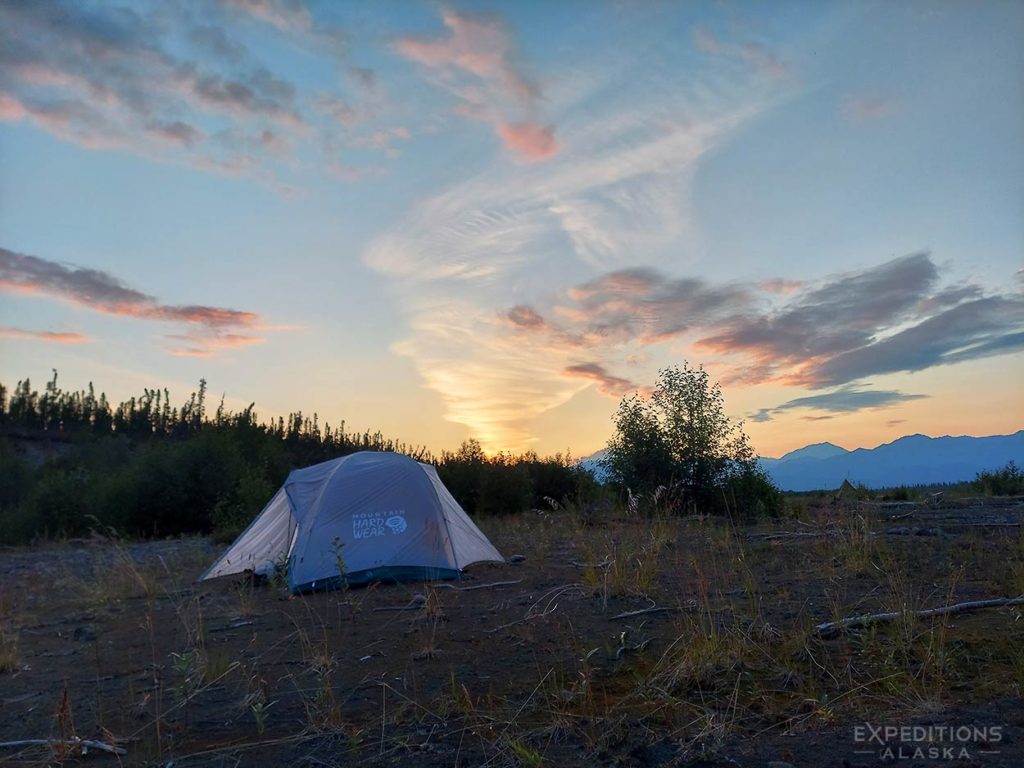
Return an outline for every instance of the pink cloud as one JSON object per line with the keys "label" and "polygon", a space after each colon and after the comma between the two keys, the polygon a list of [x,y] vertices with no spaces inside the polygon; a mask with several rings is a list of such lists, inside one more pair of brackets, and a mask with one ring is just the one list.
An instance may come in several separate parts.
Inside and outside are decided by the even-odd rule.
{"label": "pink cloud", "polygon": [[[39,294],[70,302],[104,314],[182,324],[189,330],[173,338],[189,341],[191,351],[171,350],[174,354],[193,354],[199,349],[202,353],[263,342],[263,338],[251,332],[265,327],[257,313],[228,308],[198,305],[170,305],[162,303],[152,296],[127,286],[114,276],[100,270],[76,267],[0,248],[0,290],[24,294]],[[64,336],[47,340],[80,343],[72,337]]]}
{"label": "pink cloud", "polygon": [[394,42],[394,50],[425,69],[432,81],[450,91],[458,99],[452,111],[467,120],[491,123],[506,148],[533,162],[547,158],[558,152],[553,126],[541,124],[536,118],[542,93],[539,86],[519,69],[515,60],[515,48],[511,34],[502,20],[495,15],[471,14],[445,9],[441,16],[448,34],[439,38],[405,37]]}
{"label": "pink cloud", "polygon": [[757,283],[757,287],[766,293],[770,293],[784,295],[790,295],[801,289],[804,285],[804,281],[779,278],[773,278],[760,281]]}
{"label": "pink cloud", "polygon": [[0,93],[0,121],[16,121],[21,119],[26,116],[26,111],[21,102],[7,94]]}
{"label": "pink cloud", "polygon": [[531,307],[527,305],[518,305],[510,309],[506,314],[507,320],[515,327],[533,330],[539,330],[547,328],[547,324],[543,317],[535,310]]}
{"label": "pink cloud", "polygon": [[175,356],[182,357],[195,357],[206,358],[214,356],[216,352],[228,349],[240,348],[259,344],[267,341],[264,337],[246,334],[211,332],[205,331],[167,336],[169,340],[185,342],[188,346],[168,347],[166,351]]}
{"label": "pink cloud", "polygon": [[92,341],[87,336],[74,332],[34,331],[10,327],[0,327],[0,337],[36,340],[50,343],[65,344],[83,344]]}
{"label": "pink cloud", "polygon": [[395,44],[396,50],[405,57],[429,68],[441,70],[461,70],[484,80],[502,84],[524,102],[531,102],[540,95],[537,86],[515,68],[511,61],[512,45],[507,28],[497,17],[462,13],[449,9],[443,11],[442,19],[451,34],[445,39],[401,38]]}
{"label": "pink cloud", "polygon": [[223,0],[226,5],[246,13],[282,31],[297,31],[310,32],[313,27],[312,18],[308,8],[298,0]]}
{"label": "pink cloud", "polygon": [[733,43],[722,41],[705,29],[696,26],[693,31],[694,45],[700,50],[708,54],[725,56],[743,61],[759,72],[778,78],[786,77],[790,70],[789,65],[760,43],[749,41],[738,43]]}
{"label": "pink cloud", "polygon": [[499,123],[496,130],[507,148],[520,154],[530,161],[542,160],[555,154],[558,150],[558,144],[554,136],[554,126],[543,126],[527,122],[521,123]]}

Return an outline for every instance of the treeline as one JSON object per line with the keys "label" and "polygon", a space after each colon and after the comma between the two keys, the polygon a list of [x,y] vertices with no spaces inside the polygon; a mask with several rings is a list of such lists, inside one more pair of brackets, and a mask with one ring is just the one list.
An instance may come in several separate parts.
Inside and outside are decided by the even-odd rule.
{"label": "treeline", "polygon": [[11,391],[0,384],[0,544],[26,543],[38,538],[75,537],[94,529],[110,529],[135,537],[215,532],[227,539],[239,532],[266,503],[291,470],[362,450],[399,452],[436,465],[443,481],[470,514],[501,514],[580,501],[594,493],[594,479],[565,456],[541,458],[535,454],[486,456],[476,441],[468,441],[457,451],[434,456],[428,450],[385,437],[379,432],[347,433],[344,422],[337,428],[297,411],[271,422],[260,422],[252,404],[238,413],[226,409],[223,401],[210,413],[205,380],[180,407],[173,405],[168,389],[152,389],[114,406],[91,385],[82,391],[62,391],[55,374],[40,393],[25,379]]}

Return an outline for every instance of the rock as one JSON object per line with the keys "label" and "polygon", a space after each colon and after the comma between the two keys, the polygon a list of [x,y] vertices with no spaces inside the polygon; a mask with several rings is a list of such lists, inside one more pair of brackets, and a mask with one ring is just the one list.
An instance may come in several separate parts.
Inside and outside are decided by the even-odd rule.
{"label": "rock", "polygon": [[784,761],[769,761],[768,768],[795,768],[794,764]]}
{"label": "rock", "polygon": [[526,561],[526,556],[522,554],[512,554],[508,559],[510,563],[520,563]]}
{"label": "rock", "polygon": [[96,640],[96,634],[94,626],[91,624],[86,624],[76,628],[73,633],[73,640],[83,642],[91,642]]}

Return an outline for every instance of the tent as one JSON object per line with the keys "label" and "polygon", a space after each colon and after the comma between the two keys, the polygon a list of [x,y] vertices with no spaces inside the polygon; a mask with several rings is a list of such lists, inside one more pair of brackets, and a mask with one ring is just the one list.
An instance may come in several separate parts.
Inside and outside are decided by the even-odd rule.
{"label": "tent", "polygon": [[250,570],[265,575],[280,567],[286,568],[288,587],[296,593],[383,580],[420,580],[458,578],[463,568],[473,562],[505,561],[441,482],[435,468],[403,455],[386,452],[360,452],[291,472],[283,485],[258,516],[218,560],[199,579],[203,580]]}

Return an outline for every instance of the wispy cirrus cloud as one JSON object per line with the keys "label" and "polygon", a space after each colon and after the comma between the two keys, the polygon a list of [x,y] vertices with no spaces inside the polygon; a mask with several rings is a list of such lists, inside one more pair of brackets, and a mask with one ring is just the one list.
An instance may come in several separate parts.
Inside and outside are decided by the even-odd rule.
{"label": "wispy cirrus cloud", "polygon": [[845,119],[854,122],[863,122],[880,119],[896,113],[900,108],[900,103],[894,98],[873,93],[850,93],[844,95],[840,100],[840,112]]}
{"label": "wispy cirrus cloud", "polygon": [[446,28],[446,35],[441,37],[403,37],[393,43],[396,52],[419,65],[434,83],[450,92],[456,99],[455,112],[469,119],[490,123],[507,148],[528,161],[544,160],[558,152],[554,125],[539,120],[542,92],[538,83],[523,72],[516,55],[512,34],[505,22],[496,15],[464,12],[447,7],[442,10],[442,20]]}
{"label": "wispy cirrus cloud", "polygon": [[282,31],[312,32],[314,26],[313,17],[305,3],[300,0],[221,0],[222,4],[227,8],[249,15]]}
{"label": "wispy cirrus cloud", "polygon": [[11,327],[0,327],[0,338],[22,339],[52,343],[77,345],[91,342],[90,338],[83,334],[75,332],[37,331]]}
{"label": "wispy cirrus cloud", "polygon": [[[671,248],[681,248],[690,235],[690,184],[700,159],[775,99],[777,84],[733,75],[702,79],[668,70],[653,77],[643,62],[612,62],[546,93],[546,104],[563,140],[558,151],[538,163],[510,163],[501,156],[469,178],[416,203],[402,220],[368,246],[363,261],[390,279],[407,314],[408,335],[395,349],[413,361],[426,386],[442,397],[448,419],[469,426],[488,450],[526,448],[534,438],[532,420],[596,383],[609,392],[627,387],[631,379],[620,369],[636,350],[617,342],[598,354],[587,344],[603,336],[617,336],[616,281],[629,280],[630,270]],[[654,312],[660,303],[698,308],[724,302],[732,287],[682,281],[679,285],[652,286],[648,298]],[[599,305],[604,318],[589,325],[563,317],[536,302],[568,282],[577,282],[580,304],[566,300],[565,311],[582,311],[582,304]],[[672,329],[629,317],[626,323],[652,337]],[[642,283],[646,274],[641,269],[631,277]],[[614,95],[594,100],[593,93]],[[604,273],[623,273],[602,280]]]}
{"label": "wispy cirrus cloud", "polygon": [[789,75],[792,67],[762,43],[750,40],[738,42],[724,41],[703,27],[696,27],[693,31],[693,40],[696,47],[706,53],[735,59],[743,62],[761,73],[780,78]]}
{"label": "wispy cirrus cloud", "polygon": [[201,305],[170,305],[162,303],[153,296],[127,286],[117,278],[104,271],[68,265],[0,248],[0,291],[24,294],[35,294],[70,302],[94,311],[117,316],[160,321],[185,325],[188,330],[183,334],[174,334],[167,337],[175,342],[188,341],[189,347],[174,346],[170,351],[186,349],[195,354],[210,354],[221,349],[259,343],[265,339],[253,333],[266,327],[258,313],[227,308]]}

